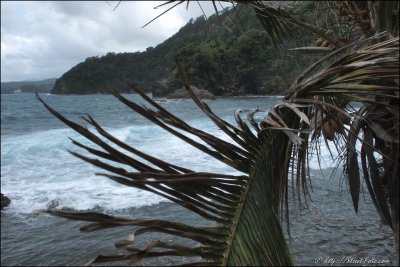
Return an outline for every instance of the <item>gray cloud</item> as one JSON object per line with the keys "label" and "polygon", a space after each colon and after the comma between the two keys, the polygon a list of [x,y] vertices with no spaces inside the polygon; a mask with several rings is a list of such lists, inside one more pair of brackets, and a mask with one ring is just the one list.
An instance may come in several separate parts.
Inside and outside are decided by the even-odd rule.
{"label": "gray cloud", "polygon": [[[87,57],[104,55],[108,52],[130,52],[143,51],[150,46],[155,46],[174,34],[192,18],[200,16],[202,12],[196,2],[191,2],[187,12],[185,4],[178,6],[144,28],[140,28],[171,5],[153,9],[158,5],[164,2],[146,1],[122,2],[114,12],[113,8],[119,1],[96,1],[92,2],[86,1],[19,2],[3,1],[1,5],[1,81],[36,80],[60,76],[78,63],[84,61]],[[214,13],[213,7],[210,2],[200,2],[207,16]]]}

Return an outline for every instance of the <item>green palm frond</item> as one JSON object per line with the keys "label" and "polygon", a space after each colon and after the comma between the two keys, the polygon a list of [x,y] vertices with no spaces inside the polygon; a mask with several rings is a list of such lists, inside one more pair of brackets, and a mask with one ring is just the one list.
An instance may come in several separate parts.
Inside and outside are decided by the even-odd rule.
{"label": "green palm frond", "polygon": [[[293,264],[280,224],[280,205],[287,194],[284,182],[289,161],[287,153],[292,145],[282,132],[264,129],[257,134],[241,119],[239,111],[235,116],[238,126],[234,126],[215,115],[208,106],[195,96],[185,78],[183,67],[178,59],[178,68],[186,87],[197,105],[211,120],[235,142],[234,145],[189,125],[163,108],[137,89],[133,89],[154,108],[138,105],[116,92],[112,92],[115,97],[134,111],[187,143],[231,167],[243,173],[243,175],[233,175],[214,173],[196,172],[161,160],[139,151],[113,136],[105,130],[90,116],[83,118],[100,134],[101,138],[83,126],[69,120],[50,107],[38,95],[37,97],[52,114],[102,149],[91,148],[72,139],[74,144],[86,150],[97,158],[90,157],[70,151],[75,156],[109,172],[98,174],[122,184],[152,192],[164,197],[213,222],[215,227],[195,227],[176,222],[120,218],[92,212],[71,212],[48,210],[51,214],[72,219],[90,221],[94,223],[80,229],[84,231],[92,231],[110,227],[133,225],[142,227],[135,231],[135,236],[149,232],[161,232],[191,239],[197,242],[199,246],[189,247],[158,240],[148,244],[145,248],[140,249],[130,245],[133,240],[124,240],[116,243],[117,247],[126,247],[126,253],[109,256],[99,256],[92,260],[89,264],[111,261],[130,260],[131,265],[145,257],[178,255],[176,256],[199,256],[205,260],[204,264],[217,265],[289,265]],[[108,161],[124,164],[127,168],[114,167]],[[152,164],[147,164],[128,155],[129,152]],[[195,141],[186,134],[197,136],[203,143]],[[107,139],[120,149],[115,148],[102,139]],[[266,174],[274,179],[265,179]]]}

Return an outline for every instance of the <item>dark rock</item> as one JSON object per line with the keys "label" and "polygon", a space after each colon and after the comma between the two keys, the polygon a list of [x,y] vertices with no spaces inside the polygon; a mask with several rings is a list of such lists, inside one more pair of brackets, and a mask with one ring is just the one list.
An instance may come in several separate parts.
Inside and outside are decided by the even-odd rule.
{"label": "dark rock", "polygon": [[152,86],[152,97],[154,98],[159,97],[163,97],[169,93],[173,92],[172,91],[169,87],[166,79],[161,80],[157,81]]}
{"label": "dark rock", "polygon": [[[167,99],[190,99],[190,97],[185,88],[183,87],[179,89],[176,89],[169,85],[166,79],[156,81],[152,87],[152,97],[158,100]],[[200,89],[195,86],[191,85],[191,87],[195,94],[201,99],[215,99],[215,95],[208,90]]]}
{"label": "dark rock", "polygon": [[60,199],[56,198],[57,199],[53,199],[52,202],[51,200],[48,206],[48,209],[54,209],[60,205]]}
{"label": "dark rock", "polygon": [[10,204],[11,200],[6,196],[2,193],[1,194],[1,209],[2,209]]}
{"label": "dark rock", "polygon": [[[186,89],[185,88],[181,88],[176,90],[171,93],[161,97],[157,97],[155,98],[174,99],[189,99],[191,98]],[[196,86],[191,86],[191,88],[196,95],[201,99],[211,99],[211,100],[215,99],[215,96],[213,94],[206,90],[197,88]]]}

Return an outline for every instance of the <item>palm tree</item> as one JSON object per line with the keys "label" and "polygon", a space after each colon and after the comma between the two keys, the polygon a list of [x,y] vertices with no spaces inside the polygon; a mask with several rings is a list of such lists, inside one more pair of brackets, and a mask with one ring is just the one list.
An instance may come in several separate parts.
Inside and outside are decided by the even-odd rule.
{"label": "palm tree", "polygon": [[[194,171],[151,156],[121,141],[106,131],[90,116],[84,118],[102,137],[96,135],[86,128],[66,118],[38,98],[49,111],[62,121],[101,148],[90,147],[73,140],[74,144],[86,150],[96,158],[70,151],[74,155],[107,171],[98,174],[125,185],[149,191],[162,196],[196,213],[215,224],[211,227],[198,227],[171,221],[121,218],[93,212],[69,212],[49,209],[49,214],[92,222],[81,228],[82,232],[120,226],[138,226],[135,235],[151,232],[162,232],[194,240],[199,245],[191,247],[160,240],[153,241],[141,248],[133,246],[133,237],[116,243],[116,247],[125,247],[127,252],[108,256],[99,255],[87,264],[126,260],[132,264],[146,257],[177,256],[191,257],[198,256],[203,260],[188,265],[294,265],[282,229],[282,223],[288,220],[288,191],[292,182],[299,197],[308,194],[308,162],[311,151],[318,151],[322,140],[340,153],[355,211],[357,212],[360,187],[360,179],[364,179],[373,203],[381,219],[394,230],[397,256],[399,255],[399,86],[399,58],[398,17],[399,3],[394,1],[376,2],[355,1],[321,2],[327,19],[314,24],[306,23],[290,11],[263,1],[244,1],[245,4],[253,6],[257,15],[277,47],[287,38],[287,31],[295,26],[309,31],[316,36],[317,46],[291,49],[296,52],[325,52],[324,56],[306,69],[292,84],[289,92],[282,101],[270,109],[264,120],[259,123],[252,119],[257,109],[247,114],[247,120],[242,119],[240,109],[235,112],[236,127],[216,116],[208,106],[197,98],[190,88],[180,56],[176,58],[177,69],[183,84],[196,104],[234,143],[227,142],[189,125],[156,103],[137,88],[133,88],[151,107],[142,106],[113,91],[115,97],[137,113],[205,153],[243,173],[238,175]],[[110,162],[118,162],[136,171],[129,171],[120,167],[114,167]],[[200,138],[201,143],[188,136],[186,132]],[[120,150],[108,144],[102,138],[106,139],[116,145]],[[129,156],[127,151],[146,161]],[[291,182],[288,175],[292,175],[296,178]]]}

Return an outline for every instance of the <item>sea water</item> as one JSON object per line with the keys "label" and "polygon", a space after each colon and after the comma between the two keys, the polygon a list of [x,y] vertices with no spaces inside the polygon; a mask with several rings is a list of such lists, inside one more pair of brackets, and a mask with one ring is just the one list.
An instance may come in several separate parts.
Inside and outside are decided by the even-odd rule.
{"label": "sea water", "polygon": [[[101,170],[71,155],[68,150],[88,154],[71,143],[69,137],[87,145],[91,143],[58,120],[46,110],[33,94],[6,95],[1,96],[1,191],[12,200],[10,205],[1,212],[1,265],[81,265],[99,254],[113,254],[118,252],[112,243],[125,238],[134,231],[132,227],[109,229],[91,233],[81,233],[78,229],[86,223],[45,215],[42,211],[50,206],[61,208],[66,207],[78,210],[92,210],[120,216],[139,218],[157,218],[182,222],[194,225],[209,225],[208,221],[155,194],[119,184],[95,173]],[[336,166],[324,144],[320,156],[321,166],[316,158],[311,159],[312,200],[306,209],[291,205],[290,230],[290,245],[296,265],[317,265],[326,264],[347,265],[358,260],[377,259],[384,265],[393,265],[395,259],[391,229],[381,224],[367,193],[361,195],[358,215],[354,212],[345,182],[340,177],[340,167],[335,175],[331,175]],[[74,95],[62,96],[42,94],[42,98],[51,106],[68,118],[76,122],[83,122],[81,116],[89,114],[108,131],[121,140],[142,151],[172,163],[198,171],[212,172],[235,173],[232,169],[190,146],[134,112],[110,95]],[[216,114],[234,124],[234,109],[250,110],[258,107],[265,111],[279,101],[281,97],[225,97],[206,101]],[[232,141],[200,111],[191,100],[167,100],[159,104],[191,125],[227,141]],[[176,256],[144,261],[150,265],[163,265],[186,263]],[[162,236],[171,241],[178,241],[194,245],[189,241],[166,235],[143,235],[135,241],[139,246],[152,239]],[[126,98],[139,103],[145,103],[138,95],[130,94]],[[266,112],[256,114],[256,119],[262,119]]]}

